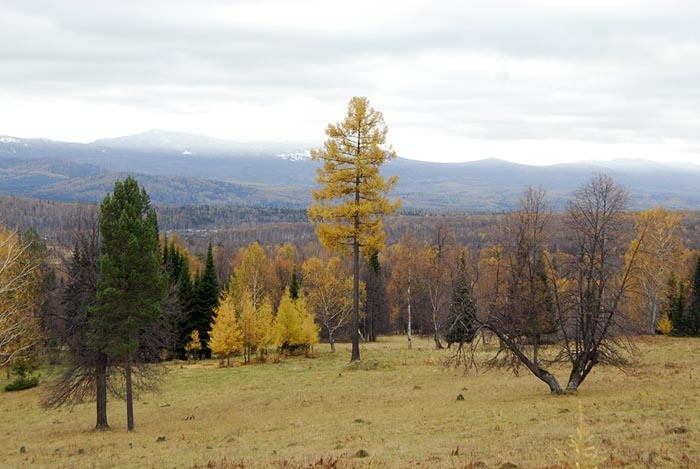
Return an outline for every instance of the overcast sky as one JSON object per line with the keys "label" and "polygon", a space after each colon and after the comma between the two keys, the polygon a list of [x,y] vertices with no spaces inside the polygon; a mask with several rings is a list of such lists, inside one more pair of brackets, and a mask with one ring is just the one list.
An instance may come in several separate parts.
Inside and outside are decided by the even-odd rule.
{"label": "overcast sky", "polygon": [[401,156],[423,160],[464,161],[494,157],[523,163],[542,164],[580,160],[628,158],[700,162],[700,1],[551,0],[531,1],[339,1],[63,0],[1,0],[0,5],[0,134],[83,142],[141,132],[156,128],[202,134],[238,141],[289,140],[322,143],[327,123],[341,121],[352,96],[367,96],[374,108],[382,112],[390,130],[388,140]]}

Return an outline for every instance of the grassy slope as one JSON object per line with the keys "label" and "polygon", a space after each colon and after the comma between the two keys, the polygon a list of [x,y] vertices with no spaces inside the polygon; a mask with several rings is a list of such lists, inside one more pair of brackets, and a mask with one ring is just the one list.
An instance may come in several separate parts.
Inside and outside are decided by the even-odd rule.
{"label": "grassy slope", "polygon": [[[168,365],[172,368],[160,394],[145,395],[136,405],[136,432],[130,434],[125,431],[124,404],[115,400],[109,406],[110,431],[94,432],[94,404],[87,404],[68,409],[44,411],[37,405],[42,389],[0,394],[0,460],[4,468],[28,465],[39,467],[199,467],[224,467],[222,460],[241,462],[248,467],[295,467],[325,459],[339,460],[339,467],[480,467],[478,461],[495,468],[509,461],[521,467],[554,467],[562,461],[556,450],[566,451],[569,435],[575,435],[580,404],[592,443],[605,462],[600,467],[655,467],[700,467],[700,340],[656,338],[639,342],[640,365],[627,373],[601,366],[592,373],[577,396],[550,397],[545,386],[527,373],[518,378],[499,370],[464,375],[462,371],[441,366],[450,351],[432,351],[429,341],[419,341],[412,351],[406,351],[403,339],[397,337],[364,346],[362,367],[348,370],[349,349],[340,346],[336,355],[330,354],[326,345],[319,345],[317,359],[289,359],[280,363],[220,369],[215,362]],[[353,457],[361,449],[370,454],[365,458]],[[466,400],[455,400],[460,393]]]}

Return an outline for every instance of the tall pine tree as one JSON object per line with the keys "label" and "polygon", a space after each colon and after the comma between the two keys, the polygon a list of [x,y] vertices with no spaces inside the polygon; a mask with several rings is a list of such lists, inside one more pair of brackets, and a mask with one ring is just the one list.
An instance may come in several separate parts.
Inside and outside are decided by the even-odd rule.
{"label": "tall pine tree", "polygon": [[91,309],[91,320],[94,340],[99,341],[99,348],[111,359],[124,364],[126,382],[127,424],[129,432],[134,430],[132,366],[138,358],[137,354],[142,338],[142,332],[155,322],[160,314],[167,278],[162,271],[156,214],[150,205],[150,199],[145,190],[140,189],[135,179],[128,177],[122,182],[117,181],[112,195],[107,195],[101,205],[100,232],[102,236],[96,306]]}
{"label": "tall pine tree", "polygon": [[194,303],[191,316],[191,323],[192,329],[197,329],[200,335],[200,339],[203,345],[202,354],[207,357],[211,357],[211,351],[208,346],[209,340],[209,332],[214,313],[214,309],[218,306],[220,290],[218,283],[215,267],[212,246],[209,242],[204,272],[197,280],[194,290]]}
{"label": "tall pine tree", "polygon": [[366,292],[365,315],[363,322],[365,336],[366,340],[374,342],[379,334],[387,334],[390,330],[390,319],[389,304],[387,296],[385,280],[379,258],[379,251],[374,251],[368,260],[365,280]]}
{"label": "tall pine tree", "polygon": [[471,277],[469,273],[467,262],[467,253],[464,249],[460,256],[457,274],[453,283],[452,298],[445,326],[445,338],[449,347],[452,343],[456,343],[461,346],[472,341],[474,337],[476,329],[475,321],[476,319],[476,305],[473,298]]}
{"label": "tall pine tree", "polygon": [[687,333],[695,336],[700,335],[700,254],[697,258],[695,267],[691,281],[691,296],[688,313],[686,321]]}

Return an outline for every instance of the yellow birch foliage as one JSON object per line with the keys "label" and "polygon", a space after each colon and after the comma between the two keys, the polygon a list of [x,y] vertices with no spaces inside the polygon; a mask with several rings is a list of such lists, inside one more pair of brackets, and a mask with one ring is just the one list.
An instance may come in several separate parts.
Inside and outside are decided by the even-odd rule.
{"label": "yellow birch foliage", "polygon": [[[311,257],[305,261],[302,267],[303,281],[307,304],[317,319],[327,330],[331,339],[334,332],[345,324],[352,313],[353,303],[353,279],[342,271],[341,261],[340,257],[331,257],[327,263],[317,257]],[[360,285],[362,293],[364,285]]]}
{"label": "yellow birch foliage", "polygon": [[234,274],[232,279],[231,286],[241,307],[245,296],[248,294],[253,303],[253,307],[256,311],[261,305],[265,298],[269,298],[274,289],[275,282],[275,273],[272,267],[270,260],[261,245],[257,241],[246,247],[240,249],[234,261]]}
{"label": "yellow birch foliage", "polygon": [[0,367],[10,366],[17,355],[31,348],[40,341],[42,337],[38,311],[40,306],[42,273],[40,268],[41,260],[32,254],[30,243],[23,242],[21,236],[15,231],[0,225]]}
{"label": "yellow birch foliage", "polygon": [[636,255],[635,267],[631,272],[630,307],[632,315],[639,325],[641,330],[653,334],[656,330],[662,317],[663,302],[666,297],[666,287],[671,274],[677,274],[682,270],[683,250],[683,224],[680,216],[661,207],[639,212],[635,220],[636,235],[626,255],[626,261],[630,263],[632,255]]}
{"label": "yellow birch foliage", "polygon": [[211,324],[209,334],[209,340],[208,344],[211,351],[222,359],[227,358],[227,365],[230,366],[230,358],[231,354],[240,353],[243,349],[243,335],[236,315],[234,301],[231,293],[227,290],[223,295],[219,305],[215,310],[214,320]]}

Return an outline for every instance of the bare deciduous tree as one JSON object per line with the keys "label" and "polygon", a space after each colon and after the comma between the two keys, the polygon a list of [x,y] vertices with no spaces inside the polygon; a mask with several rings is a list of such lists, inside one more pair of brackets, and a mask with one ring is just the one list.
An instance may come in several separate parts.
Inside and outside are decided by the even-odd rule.
{"label": "bare deciduous tree", "polygon": [[[636,242],[631,242],[629,219],[625,214],[628,200],[628,192],[606,175],[597,175],[574,192],[568,206],[564,226],[567,250],[551,255],[547,252],[549,241],[549,217],[544,199],[544,192],[527,189],[521,201],[519,210],[506,218],[498,265],[497,285],[500,289],[499,298],[488,298],[486,313],[479,315],[479,326],[492,332],[501,340],[500,361],[514,367],[525,366],[531,373],[548,385],[552,393],[562,393],[563,389],[556,377],[544,367],[555,362],[569,363],[570,371],[565,390],[575,391],[599,362],[622,367],[628,363],[626,356],[631,350],[627,337],[629,317],[622,305],[630,287],[630,278],[644,244],[646,232],[638,232]],[[543,337],[554,344],[551,349],[545,348]],[[549,350],[547,358],[541,355]]]}

